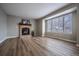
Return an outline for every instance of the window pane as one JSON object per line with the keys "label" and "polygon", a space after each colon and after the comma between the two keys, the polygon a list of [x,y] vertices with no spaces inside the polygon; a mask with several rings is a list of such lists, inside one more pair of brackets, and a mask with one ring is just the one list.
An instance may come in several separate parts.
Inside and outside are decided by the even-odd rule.
{"label": "window pane", "polygon": [[69,33],[73,32],[72,31],[72,14],[68,14],[64,16],[64,32]]}
{"label": "window pane", "polygon": [[58,18],[58,32],[63,32],[63,16],[62,16]]}
{"label": "window pane", "polygon": [[52,19],[52,32],[56,31],[55,30],[55,29],[54,26],[55,28],[54,24],[55,26],[54,21],[56,19]]}
{"label": "window pane", "polygon": [[51,32],[51,20],[47,20],[47,27],[46,25],[47,29],[47,32]]}
{"label": "window pane", "polygon": [[57,32],[58,30],[58,18],[54,18],[52,21],[52,32]]}

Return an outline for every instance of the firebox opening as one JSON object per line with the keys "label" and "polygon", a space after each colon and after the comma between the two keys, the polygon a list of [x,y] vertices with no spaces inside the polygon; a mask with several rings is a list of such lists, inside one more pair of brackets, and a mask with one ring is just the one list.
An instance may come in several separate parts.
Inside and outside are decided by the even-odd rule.
{"label": "firebox opening", "polygon": [[22,35],[29,35],[30,33],[30,29],[28,28],[22,28]]}

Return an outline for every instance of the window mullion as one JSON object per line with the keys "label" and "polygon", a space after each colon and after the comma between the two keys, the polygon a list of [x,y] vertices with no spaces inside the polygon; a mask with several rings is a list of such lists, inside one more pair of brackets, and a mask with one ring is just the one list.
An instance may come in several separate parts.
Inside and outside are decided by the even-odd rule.
{"label": "window mullion", "polygon": [[51,20],[51,33],[52,31],[52,18]]}
{"label": "window mullion", "polygon": [[64,15],[63,17],[63,33],[64,31]]}

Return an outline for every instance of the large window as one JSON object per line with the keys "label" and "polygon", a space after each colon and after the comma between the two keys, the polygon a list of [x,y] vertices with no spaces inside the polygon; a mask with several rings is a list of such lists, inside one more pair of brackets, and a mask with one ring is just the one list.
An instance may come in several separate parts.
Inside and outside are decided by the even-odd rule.
{"label": "large window", "polygon": [[72,32],[72,14],[67,14],[69,15],[65,15],[64,18],[64,32]]}
{"label": "large window", "polygon": [[51,32],[51,20],[47,20],[46,23],[47,27],[46,25],[47,29],[47,32]]}
{"label": "large window", "polygon": [[49,32],[59,32],[72,33],[72,13],[71,13],[64,15],[50,19],[51,20],[46,20],[46,31]]}

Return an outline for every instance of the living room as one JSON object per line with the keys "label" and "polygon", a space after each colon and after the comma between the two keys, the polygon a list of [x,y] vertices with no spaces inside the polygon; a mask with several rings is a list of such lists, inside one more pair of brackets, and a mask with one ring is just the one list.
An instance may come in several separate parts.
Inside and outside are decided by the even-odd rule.
{"label": "living room", "polygon": [[79,17],[79,4],[77,3],[0,3],[0,55],[3,56],[7,56],[5,55],[10,56],[11,54],[11,56],[15,55],[16,57],[16,55],[23,56],[29,56],[27,55],[32,56],[64,56],[62,55],[67,56],[79,56],[79,26],[78,28],[79,22],[78,24],[79,20],[78,21]]}

